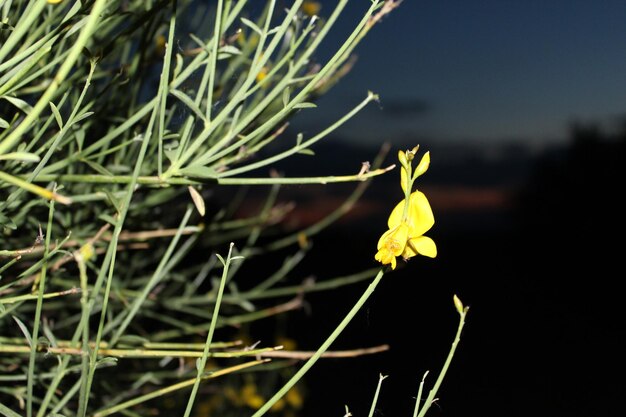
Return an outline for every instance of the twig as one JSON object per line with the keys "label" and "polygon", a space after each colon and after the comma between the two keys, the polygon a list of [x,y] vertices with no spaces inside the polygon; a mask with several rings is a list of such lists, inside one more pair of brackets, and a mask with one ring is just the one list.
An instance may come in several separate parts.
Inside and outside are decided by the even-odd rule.
{"label": "twig", "polygon": [[[328,351],[322,354],[320,358],[348,358],[379,353],[389,350],[389,345],[385,344],[368,348],[337,351]],[[314,355],[316,351],[294,351],[277,350],[265,352],[259,355],[260,357],[277,358],[287,358],[291,359],[304,360],[308,359]]]}

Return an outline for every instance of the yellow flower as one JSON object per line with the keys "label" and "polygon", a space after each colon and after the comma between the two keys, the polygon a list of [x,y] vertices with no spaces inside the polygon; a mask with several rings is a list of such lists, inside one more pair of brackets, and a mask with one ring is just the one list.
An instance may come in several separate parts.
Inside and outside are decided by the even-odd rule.
{"label": "yellow flower", "polygon": [[292,350],[296,350],[297,346],[297,344],[295,340],[284,336],[278,336],[276,339],[276,344],[282,346],[283,346],[283,350],[287,350],[288,351]]}
{"label": "yellow flower", "polygon": [[294,408],[299,409],[303,406],[304,400],[302,393],[298,388],[298,386],[295,386],[287,392],[285,396],[285,400]]}
{"label": "yellow flower", "polygon": [[240,393],[242,402],[249,407],[253,409],[257,409],[261,407],[265,402],[264,398],[258,394],[256,385],[253,383],[246,383],[242,388]]}
{"label": "yellow flower", "polygon": [[268,68],[265,66],[261,68],[261,70],[257,73],[256,80],[258,82],[259,82],[263,81],[266,77],[268,73]]}
{"label": "yellow flower", "polygon": [[383,234],[379,240],[377,247],[378,251],[374,258],[383,264],[391,264],[393,270],[396,266],[396,257],[400,256],[404,251],[404,249],[408,240],[408,226],[403,222],[392,228]]}
{"label": "yellow flower", "polygon": [[321,8],[321,3],[316,1],[304,1],[301,7],[302,11],[307,15],[310,16],[317,15],[319,12]]}
{"label": "yellow flower", "polygon": [[281,398],[270,407],[270,411],[273,412],[279,412],[285,409],[286,403],[284,399],[285,398]]}
{"label": "yellow flower", "polygon": [[63,0],[48,0],[46,1],[50,4],[57,4],[61,2]]}
{"label": "yellow flower", "polygon": [[162,57],[165,53],[167,40],[164,35],[160,34],[155,39],[155,48],[156,54],[157,56]]}
{"label": "yellow flower", "polygon": [[404,201],[400,202],[393,210],[388,220],[388,226],[392,228],[405,223],[408,232],[407,240],[401,255],[406,260],[418,254],[432,258],[436,257],[437,251],[434,241],[430,238],[424,235],[434,224],[434,216],[429,203],[425,195],[419,191],[415,191],[410,195],[409,202],[409,213],[407,219],[403,222],[402,217],[404,206]]}
{"label": "yellow flower", "polygon": [[430,238],[424,235],[434,224],[434,216],[427,198],[422,192],[416,191],[409,193],[416,178],[423,174],[428,169],[430,161],[429,152],[425,153],[416,169],[412,171],[411,163],[418,149],[416,146],[413,150],[400,151],[398,157],[401,164],[401,186],[405,194],[405,199],[398,203],[391,212],[388,221],[389,230],[384,233],[378,241],[375,259],[385,265],[390,263],[393,270],[397,266],[396,258],[401,255],[406,261],[417,254],[433,258],[438,254],[435,242]]}

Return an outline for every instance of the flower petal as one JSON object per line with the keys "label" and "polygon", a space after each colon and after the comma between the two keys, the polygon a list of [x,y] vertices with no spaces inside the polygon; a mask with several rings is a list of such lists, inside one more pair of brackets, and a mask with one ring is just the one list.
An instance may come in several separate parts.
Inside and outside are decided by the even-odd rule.
{"label": "flower petal", "polygon": [[377,246],[379,250],[386,248],[390,251],[396,256],[400,255],[404,249],[409,238],[409,228],[406,223],[402,223],[396,227],[389,230],[382,235],[379,241]]}
{"label": "flower petal", "polygon": [[403,199],[395,206],[390,215],[388,219],[388,226],[391,230],[392,229],[398,226],[402,223],[402,217],[404,210],[405,200]]}
{"label": "flower petal", "polygon": [[385,246],[385,243],[390,235],[394,232],[395,228],[391,228],[385,232],[379,239],[378,243],[377,244],[377,249],[381,250],[380,249]]}
{"label": "flower petal", "polygon": [[415,237],[425,234],[434,224],[434,216],[427,198],[421,191],[415,191],[410,195],[409,206],[408,224],[409,228],[409,237]]}
{"label": "flower petal", "polygon": [[437,248],[435,242],[430,238],[426,236],[418,236],[420,237],[413,238],[409,240],[402,255],[404,259],[408,259],[418,254],[432,258],[435,258],[437,255]]}
{"label": "flower petal", "polygon": [[375,256],[376,260],[384,264],[391,264],[393,269],[395,269],[396,261],[396,257],[401,255],[405,251],[406,243],[407,245],[409,226],[402,222],[400,225],[385,232],[378,241],[378,251]]}

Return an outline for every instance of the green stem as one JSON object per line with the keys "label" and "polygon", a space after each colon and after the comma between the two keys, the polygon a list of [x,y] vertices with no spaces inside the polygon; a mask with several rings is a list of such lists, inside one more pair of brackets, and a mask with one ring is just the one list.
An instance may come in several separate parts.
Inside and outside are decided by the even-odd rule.
{"label": "green stem", "polygon": [[300,380],[317,361],[323,355],[351,321],[368,299],[374,291],[385,273],[385,268],[381,268],[379,272],[368,287],[345,317],[315,353],[292,377],[274,396],[264,403],[260,409],[254,413],[252,417],[259,417],[263,415],[280,399]]}
{"label": "green stem", "polygon": [[456,335],[443,367],[439,374],[437,379],[426,400],[423,409],[419,412],[418,417],[424,417],[424,416],[434,402],[436,396],[445,376],[453,357],[459,342],[463,328],[465,324],[465,318],[469,307],[458,309],[460,318]]}
{"label": "green stem", "polygon": [[368,417],[373,417],[376,408],[376,404],[377,404],[380,391],[382,384],[382,382],[389,376],[383,376],[382,373],[379,377],[379,379],[375,393],[370,409]]}
{"label": "green stem", "polygon": [[378,100],[378,96],[370,91],[366,98],[348,113],[342,117],[337,121],[310,139],[290,148],[290,149],[260,161],[238,168],[233,169],[225,172],[221,177],[231,176],[246,172],[274,163],[308,148],[341,126],[364,108],[370,101]]}
{"label": "green stem", "polygon": [[[25,294],[19,296],[9,297],[0,299],[0,302],[4,305],[31,300],[39,300],[39,294]],[[61,296],[75,294],[80,292],[80,290],[76,288],[70,288],[72,289],[62,291],[43,294],[42,299],[49,299]]]}
{"label": "green stem", "polygon": [[[270,178],[259,177],[255,178],[210,178],[205,180],[176,177],[165,179],[154,176],[141,176],[137,177],[136,184],[165,187],[176,185],[197,185],[207,183],[216,183],[220,185],[264,185],[283,184],[287,185],[304,184],[323,184],[362,181],[384,174],[396,166],[393,165],[388,167],[374,170],[361,174],[332,176],[302,177],[284,178],[286,177]],[[47,174],[38,176],[34,181],[41,182],[45,182],[56,181],[64,183],[89,183],[112,184],[130,184],[134,177],[126,175],[75,174],[61,175]],[[58,200],[63,197],[57,194],[54,196]],[[14,176],[13,182],[20,179]],[[51,198],[47,194],[43,197]],[[0,179],[5,179],[1,175]],[[0,171],[0,175],[4,174]],[[20,182],[20,186],[24,185]]]}
{"label": "green stem", "polygon": [[[214,86],[217,68],[217,59],[219,46],[221,38],[221,34],[222,12],[224,7],[222,0],[218,0],[216,9],[216,13],[214,29],[214,33],[211,46],[211,52],[207,69],[209,78],[208,81],[208,88],[206,88],[206,120],[210,122],[212,114]],[[198,94],[198,99],[201,99],[201,94]],[[205,90],[200,87],[200,92]],[[199,104],[200,100],[197,100],[196,104]]]}
{"label": "green stem", "polygon": [[48,200],[57,201],[61,203],[67,205],[72,203],[71,199],[39,186],[26,181],[20,178],[11,175],[4,172],[0,171],[0,182],[6,182],[16,186],[26,191],[30,192]]}
{"label": "green stem", "polygon": [[[43,297],[45,290],[48,263],[47,261],[42,264],[38,287],[38,295],[35,313],[32,336],[32,344],[29,359],[28,373],[27,390],[27,416],[32,417],[32,412],[33,389],[35,374],[35,361],[37,350],[37,343],[39,335],[39,328],[43,306]],[[48,221],[46,228],[45,242],[43,259],[47,259],[49,255],[50,244],[52,231],[52,222],[54,210],[54,202],[50,202]]]}
{"label": "green stem", "polygon": [[222,297],[227,279],[230,264],[233,259],[237,259],[231,257],[234,244],[231,243],[226,261],[222,260],[223,266],[223,270],[213,315],[205,344],[204,350],[201,358],[197,362],[197,376],[195,379],[191,393],[185,411],[184,417],[189,417],[191,412],[203,373],[204,373],[208,356],[220,309]]}

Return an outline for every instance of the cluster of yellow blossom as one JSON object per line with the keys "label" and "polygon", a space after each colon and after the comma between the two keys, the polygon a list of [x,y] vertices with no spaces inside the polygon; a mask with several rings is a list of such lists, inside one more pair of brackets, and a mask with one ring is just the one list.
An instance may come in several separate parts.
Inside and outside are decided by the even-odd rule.
{"label": "cluster of yellow blossom", "polygon": [[437,249],[434,240],[424,235],[434,224],[434,216],[428,200],[424,194],[418,190],[411,192],[414,181],[428,169],[430,162],[430,155],[427,151],[422,157],[415,171],[412,170],[412,162],[419,147],[417,146],[411,150],[399,151],[398,156],[401,167],[401,187],[405,194],[405,198],[395,206],[390,215],[388,221],[389,230],[384,233],[378,241],[375,259],[385,265],[390,263],[393,270],[397,264],[396,258],[401,256],[405,261],[417,254],[433,258],[437,256]]}

